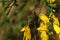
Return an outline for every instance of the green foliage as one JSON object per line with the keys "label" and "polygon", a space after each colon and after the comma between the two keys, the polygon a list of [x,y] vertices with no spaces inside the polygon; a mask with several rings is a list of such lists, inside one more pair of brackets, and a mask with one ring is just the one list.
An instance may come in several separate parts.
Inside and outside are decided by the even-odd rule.
{"label": "green foliage", "polygon": [[[37,0],[13,0],[12,2],[11,0],[0,0],[0,3],[2,3],[2,5],[0,5],[1,6],[2,6],[0,10],[0,28],[4,30],[4,35],[2,35],[3,37],[2,38],[3,38],[3,40],[14,40],[17,39],[17,40],[21,40],[19,38],[21,35],[20,31],[23,26],[31,22],[32,20],[33,22],[31,23],[32,25],[33,26],[33,22],[35,23],[34,21],[36,20],[34,18],[35,16],[38,16],[33,14],[38,14],[38,13],[35,13],[35,11],[36,9],[41,9],[42,8],[42,6],[46,6],[47,7],[47,11],[46,12],[47,15],[52,15],[53,14],[53,11],[52,10],[53,10],[53,8],[56,8],[57,6],[56,6],[57,4],[54,4],[54,3],[53,4],[50,4],[50,3],[46,2],[46,0],[41,0],[41,1],[39,1],[39,5],[38,5],[38,1]],[[50,32],[52,30],[54,29],[52,28],[52,23],[50,22],[50,23],[48,23],[48,28]],[[36,35],[33,36],[32,40],[36,40],[37,38],[36,38]],[[35,5],[40,6],[36,8]],[[60,5],[60,0],[58,2],[59,5]],[[30,10],[31,6],[33,10]],[[34,27],[35,29],[32,29],[35,30],[36,29],[36,27]],[[32,6],[34,6],[34,10]],[[58,10],[60,12],[60,9]],[[37,12],[39,11],[37,10]],[[15,1],[13,2],[13,1]],[[34,11],[32,12],[32,11]],[[37,4],[36,4],[37,3]],[[39,10],[40,11],[40,10]],[[37,24],[38,25],[38,24]],[[33,27],[32,28],[33,28]],[[13,38],[14,37],[14,38]]]}

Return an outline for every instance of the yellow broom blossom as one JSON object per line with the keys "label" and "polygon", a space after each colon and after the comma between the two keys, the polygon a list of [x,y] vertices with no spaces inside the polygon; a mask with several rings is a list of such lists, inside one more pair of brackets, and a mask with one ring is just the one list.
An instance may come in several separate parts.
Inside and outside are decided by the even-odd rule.
{"label": "yellow broom blossom", "polygon": [[47,36],[46,31],[43,31],[40,36],[42,40],[48,40],[48,34]]}
{"label": "yellow broom blossom", "polygon": [[47,26],[47,22],[49,22],[49,18],[44,14],[39,14],[39,19],[40,19],[45,23],[41,23],[39,28],[37,28],[38,32],[42,33],[41,34],[40,36],[42,40],[48,40],[48,34],[47,36],[46,31],[48,31]]}
{"label": "yellow broom blossom", "polygon": [[39,14],[39,20],[40,18],[43,22],[44,20],[45,25],[48,21],[49,23],[49,18],[44,14]]}
{"label": "yellow broom blossom", "polygon": [[41,23],[39,28],[36,29],[41,32],[43,31],[47,31],[48,29],[47,30],[47,25],[46,25],[42,23]]}
{"label": "yellow broom blossom", "polygon": [[26,40],[31,40],[31,35],[29,26],[27,25],[28,26],[24,26],[21,30],[22,33],[24,30],[24,35],[23,40],[25,39]]}
{"label": "yellow broom blossom", "polygon": [[60,40],[60,33],[59,35],[59,40]]}
{"label": "yellow broom blossom", "polygon": [[50,2],[51,4],[55,2],[55,0],[50,0]]}
{"label": "yellow broom blossom", "polygon": [[58,18],[53,15],[52,17],[54,22],[54,24],[55,24],[59,25],[59,21]]}
{"label": "yellow broom blossom", "polygon": [[39,28],[37,28],[38,32],[41,33],[40,36],[42,40],[48,40],[48,34],[47,36],[46,32],[48,29],[47,30],[47,25],[46,25],[42,23],[41,23]]}
{"label": "yellow broom blossom", "polygon": [[59,34],[60,32],[60,27],[57,25],[53,23],[53,26],[56,33]]}
{"label": "yellow broom blossom", "polygon": [[55,0],[48,0],[46,1],[51,3],[51,4],[55,2]]}
{"label": "yellow broom blossom", "polygon": [[59,22],[58,18],[53,15],[52,17],[54,22],[53,23],[54,30],[55,30],[58,35],[60,32]]}

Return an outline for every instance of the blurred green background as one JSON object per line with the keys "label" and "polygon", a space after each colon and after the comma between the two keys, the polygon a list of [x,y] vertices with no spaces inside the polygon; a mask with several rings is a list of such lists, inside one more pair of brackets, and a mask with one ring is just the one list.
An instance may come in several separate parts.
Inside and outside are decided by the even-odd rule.
{"label": "blurred green background", "polygon": [[[36,16],[34,16],[39,14],[42,7],[42,5],[46,5],[47,4],[48,6],[47,8],[49,8],[49,4],[47,4],[48,3],[42,0],[0,0],[0,40],[22,40],[23,39],[23,33],[20,32],[21,29],[22,28],[22,26],[26,25],[29,22],[32,20],[32,21],[36,21]],[[56,7],[54,6],[54,8],[53,9],[57,11],[55,12],[59,18],[60,17],[60,14],[59,14],[60,13],[60,0],[56,0],[56,4],[58,5]],[[35,36],[32,38],[32,40],[36,40],[35,38],[36,38]],[[47,13],[49,13],[50,12],[50,9],[48,9]],[[34,15],[34,10],[36,14]],[[33,22],[31,22],[31,23],[33,23]],[[39,26],[39,24],[37,24]],[[39,38],[37,37],[37,39]],[[33,27],[33,24],[32,24]],[[44,11],[44,10],[43,11]],[[42,12],[43,13],[43,12]],[[35,32],[36,33],[36,32]],[[35,34],[36,35],[36,34]]]}

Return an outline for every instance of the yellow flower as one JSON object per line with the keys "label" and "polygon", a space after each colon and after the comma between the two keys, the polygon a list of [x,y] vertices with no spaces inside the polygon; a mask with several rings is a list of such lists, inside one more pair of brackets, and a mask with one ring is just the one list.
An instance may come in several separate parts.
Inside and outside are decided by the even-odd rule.
{"label": "yellow flower", "polygon": [[55,0],[48,0],[46,1],[51,3],[51,4],[55,2]]}
{"label": "yellow flower", "polygon": [[48,31],[47,27],[48,26],[43,23],[41,23],[39,28],[37,28],[38,32],[41,33],[40,36],[42,40],[48,40],[48,34],[47,36],[46,31]]}
{"label": "yellow flower", "polygon": [[59,25],[59,21],[58,18],[53,15],[52,17],[55,24]]}
{"label": "yellow flower", "polygon": [[50,3],[54,3],[56,1],[54,0],[50,0]]}
{"label": "yellow flower", "polygon": [[46,31],[43,31],[40,36],[42,40],[48,40],[49,37],[48,36],[46,33]]}
{"label": "yellow flower", "polygon": [[47,30],[47,25],[46,25],[42,23],[41,23],[39,28],[36,29],[40,32],[47,31],[48,29]]}
{"label": "yellow flower", "polygon": [[26,40],[31,40],[31,35],[29,26],[27,25],[28,26],[24,26],[21,30],[21,32],[24,31],[24,35],[23,40],[25,39]]}
{"label": "yellow flower", "polygon": [[25,27],[24,26],[21,30],[21,32],[25,31]]}
{"label": "yellow flower", "polygon": [[43,22],[44,20],[45,25],[48,21],[49,23],[49,18],[44,14],[39,14],[39,20],[40,18]]}
{"label": "yellow flower", "polygon": [[59,40],[60,40],[60,33],[59,35]]}
{"label": "yellow flower", "polygon": [[56,33],[59,34],[60,32],[60,28],[57,24],[53,23],[53,26]]}

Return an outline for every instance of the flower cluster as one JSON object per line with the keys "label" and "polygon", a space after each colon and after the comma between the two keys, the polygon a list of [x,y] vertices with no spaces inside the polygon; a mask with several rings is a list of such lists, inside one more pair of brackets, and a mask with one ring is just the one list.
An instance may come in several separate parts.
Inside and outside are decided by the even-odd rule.
{"label": "flower cluster", "polygon": [[[50,24],[47,24],[51,21],[48,20],[53,19],[53,25],[52,26],[53,28],[52,33],[53,31],[54,30],[59,36],[60,32],[59,22],[58,18],[53,15],[52,14],[51,18],[48,17],[44,14],[40,14],[39,16],[40,20],[44,21],[41,23],[40,22],[40,27],[36,29],[41,33],[40,35],[41,39],[44,40],[48,40],[49,38],[47,33],[46,32],[50,31],[48,30],[48,26],[46,26]],[[49,25],[49,27],[50,27],[50,26]],[[41,35],[42,35],[42,36],[41,37]]]}

